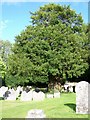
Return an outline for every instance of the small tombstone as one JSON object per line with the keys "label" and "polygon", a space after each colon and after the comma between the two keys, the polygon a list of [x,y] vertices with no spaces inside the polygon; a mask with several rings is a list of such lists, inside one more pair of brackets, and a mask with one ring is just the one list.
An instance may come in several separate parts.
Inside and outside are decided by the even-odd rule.
{"label": "small tombstone", "polygon": [[27,93],[25,92],[27,91],[23,91],[21,95],[21,96],[20,100],[23,101],[31,101],[32,99],[32,91],[31,91]]}
{"label": "small tombstone", "polygon": [[8,96],[6,100],[16,100],[16,96],[13,94],[12,93],[9,97]]}
{"label": "small tombstone", "polygon": [[47,94],[47,98],[53,98],[55,96],[52,94]]}
{"label": "small tombstone", "polygon": [[17,89],[17,91],[20,91],[18,92],[22,91],[22,87],[20,86],[18,86]]}
{"label": "small tombstone", "polygon": [[79,114],[86,114],[90,113],[89,109],[90,109],[88,105],[89,101],[88,98],[88,93],[89,95],[88,91],[90,88],[90,84],[89,83],[85,81],[80,81],[82,82],[77,83],[76,88],[76,113]]}
{"label": "small tombstone", "polygon": [[21,97],[20,100],[22,101],[26,101],[27,98],[26,95],[27,94],[26,91],[24,91],[21,93]]}
{"label": "small tombstone", "polygon": [[[11,94],[9,94],[9,96],[5,99],[8,100],[16,100],[17,97],[16,92],[17,91],[12,90]],[[10,92],[10,91],[9,90],[9,92]]]}
{"label": "small tombstone", "polygon": [[54,93],[54,98],[60,98],[60,92],[56,92],[58,93]]}
{"label": "small tombstone", "polygon": [[37,101],[41,101],[45,99],[45,94],[42,92],[41,91],[37,93],[38,92],[33,91],[33,100]]}
{"label": "small tombstone", "polygon": [[0,89],[0,97],[4,97],[3,96],[8,89],[8,87],[2,86]]}
{"label": "small tombstone", "polygon": [[38,109],[35,109],[28,111],[27,117],[25,118],[45,118],[46,117],[43,110]]}
{"label": "small tombstone", "polygon": [[27,94],[27,101],[31,101],[33,98],[33,91],[29,91]]}

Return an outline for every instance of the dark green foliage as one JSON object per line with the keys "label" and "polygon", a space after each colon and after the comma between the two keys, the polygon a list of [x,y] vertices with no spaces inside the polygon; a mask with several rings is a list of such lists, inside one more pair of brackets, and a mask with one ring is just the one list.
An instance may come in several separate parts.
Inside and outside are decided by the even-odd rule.
{"label": "dark green foliage", "polygon": [[[36,83],[40,82],[41,83],[47,83],[51,81],[54,82],[58,80],[62,83],[62,81],[65,81],[66,79],[75,77],[77,78],[83,74],[85,73],[85,72],[88,68],[88,55],[89,55],[88,51],[88,47],[86,47],[86,44],[88,44],[88,38],[86,32],[87,27],[83,24],[83,20],[81,16],[82,15],[77,15],[75,11],[70,9],[70,6],[62,6],[54,4],[49,4],[42,7],[37,11],[34,13],[32,13],[32,25],[27,27],[24,31],[20,32],[22,33],[16,37],[16,41],[13,48],[13,54],[10,56],[8,64],[8,73],[9,77],[7,77],[6,82],[8,84],[12,84],[16,85],[20,84],[23,85],[30,82]],[[9,82],[11,78],[12,82]]]}
{"label": "dark green foliage", "polygon": [[62,22],[62,24],[66,24],[66,26],[69,26],[72,30],[74,33],[82,31],[82,27],[83,21],[81,14],[76,14],[75,10],[71,10],[70,6],[65,6],[67,5],[61,6],[58,4],[49,4],[47,5],[46,5],[42,7],[40,7],[40,9],[34,13],[30,13],[32,14],[32,23],[35,24],[39,25],[42,24],[46,26],[53,25],[51,26],[58,24],[60,22]]}

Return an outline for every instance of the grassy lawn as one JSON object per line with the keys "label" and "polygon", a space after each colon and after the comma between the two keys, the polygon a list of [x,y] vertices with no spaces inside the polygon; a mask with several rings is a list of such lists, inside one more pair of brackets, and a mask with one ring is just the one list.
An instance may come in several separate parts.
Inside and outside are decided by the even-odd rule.
{"label": "grassy lawn", "polygon": [[0,101],[0,106],[2,103],[2,118],[25,118],[27,114],[27,112],[31,109],[40,109],[44,110],[45,113],[47,118],[88,118],[88,115],[79,115],[75,113],[75,109],[76,107],[75,102],[76,104],[75,100],[76,98],[75,93],[71,93],[65,94],[67,93],[62,93],[61,96],[61,98],[45,99],[44,101],[38,102],[33,101],[27,102],[22,102],[18,100],[16,101]]}

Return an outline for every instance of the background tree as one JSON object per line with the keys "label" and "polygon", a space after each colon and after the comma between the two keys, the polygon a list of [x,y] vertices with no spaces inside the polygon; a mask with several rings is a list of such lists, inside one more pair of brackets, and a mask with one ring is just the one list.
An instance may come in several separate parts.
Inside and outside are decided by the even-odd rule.
{"label": "background tree", "polygon": [[6,40],[7,41],[1,40],[0,41],[0,85],[1,83],[0,87],[1,85],[5,85],[5,77],[7,69],[7,66],[8,56],[11,52],[12,43],[11,45],[10,41]]}
{"label": "background tree", "polygon": [[3,61],[6,62],[7,62],[8,56],[11,52],[12,45],[10,41],[6,40],[7,41],[1,40],[0,41],[0,55]]}
{"label": "background tree", "polygon": [[6,71],[6,66],[1,57],[0,58],[0,88],[3,84],[4,86],[5,80],[4,82]]}
{"label": "background tree", "polygon": [[[55,84],[58,80],[60,83],[64,83],[67,79],[75,77],[76,78],[80,77],[88,68],[88,47],[86,47],[86,44],[88,44],[88,38],[85,32],[86,26],[83,22],[82,16],[80,14],[76,14],[76,12],[75,11],[70,9],[70,6],[62,6],[55,4],[49,4],[42,7],[40,7],[40,9],[34,13],[32,13],[32,22],[33,24],[29,26],[16,37],[16,41],[13,48],[13,53],[10,58],[8,64],[8,71],[9,77],[14,78],[16,79],[12,79],[12,83],[25,85],[25,84],[30,82],[37,83],[48,83],[50,82]],[[10,78],[9,78],[5,81],[9,84]]]}

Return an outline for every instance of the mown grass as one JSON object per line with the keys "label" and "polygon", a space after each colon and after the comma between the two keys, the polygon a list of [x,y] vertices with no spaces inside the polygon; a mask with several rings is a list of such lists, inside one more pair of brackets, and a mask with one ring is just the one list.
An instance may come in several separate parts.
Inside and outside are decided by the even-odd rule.
{"label": "mown grass", "polygon": [[76,94],[75,93],[71,93],[65,94],[67,93],[62,93],[60,98],[46,99],[44,101],[38,102],[33,101],[27,102],[23,102],[18,100],[16,101],[0,101],[0,102],[2,105],[2,118],[25,118],[27,114],[28,111],[32,109],[40,109],[44,110],[45,113],[47,118],[88,118],[88,115],[84,115],[76,114],[76,100],[75,102],[76,98]]}

